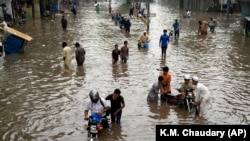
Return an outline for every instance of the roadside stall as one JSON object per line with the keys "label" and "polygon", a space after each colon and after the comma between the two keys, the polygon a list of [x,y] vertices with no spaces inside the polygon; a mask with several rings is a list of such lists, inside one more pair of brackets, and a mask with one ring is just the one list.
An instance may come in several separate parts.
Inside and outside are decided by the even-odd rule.
{"label": "roadside stall", "polygon": [[[30,36],[19,31],[9,27],[6,27],[7,30],[7,34],[5,38],[4,45],[4,49],[5,53],[9,54],[13,53],[17,53],[24,52],[25,48],[27,44],[27,42],[31,41],[32,40],[32,36],[31,38]],[[2,29],[3,31],[3,29],[1,26],[0,29]]]}

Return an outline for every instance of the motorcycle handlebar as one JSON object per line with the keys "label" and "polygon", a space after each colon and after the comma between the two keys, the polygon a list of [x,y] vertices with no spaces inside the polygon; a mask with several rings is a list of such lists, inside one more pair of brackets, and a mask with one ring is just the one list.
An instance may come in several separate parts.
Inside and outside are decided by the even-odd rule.
{"label": "motorcycle handlebar", "polygon": [[186,89],[185,92],[193,92],[194,89]]}

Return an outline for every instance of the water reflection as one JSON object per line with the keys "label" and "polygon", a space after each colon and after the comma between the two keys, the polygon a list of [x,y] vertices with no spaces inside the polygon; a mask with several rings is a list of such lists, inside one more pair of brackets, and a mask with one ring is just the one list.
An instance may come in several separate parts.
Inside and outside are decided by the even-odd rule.
{"label": "water reflection", "polygon": [[113,130],[110,130],[108,134],[110,137],[106,137],[110,140],[115,141],[125,141],[126,140],[122,134],[122,125],[112,124],[111,126],[113,127],[111,129]]}
{"label": "water reflection", "polygon": [[124,77],[128,77],[129,76],[128,67],[128,63],[126,63],[121,65],[120,66],[121,72],[121,76]]}
{"label": "water reflection", "polygon": [[168,66],[167,64],[167,60],[166,56],[168,55],[161,57],[160,64],[160,68],[165,67],[163,66]]}
{"label": "water reflection", "polygon": [[67,69],[63,70],[63,72],[61,74],[62,77],[71,77],[73,73],[73,70],[69,69]]}
{"label": "water reflection", "polygon": [[112,66],[112,74],[115,81],[117,81],[117,77],[121,77],[118,75],[120,74],[120,70],[118,69],[120,69],[118,64],[116,64]]}
{"label": "water reflection", "polygon": [[169,114],[170,114],[170,110],[168,106],[167,107],[167,103],[163,101],[158,101],[160,102],[150,102],[148,103],[149,111],[155,114],[156,115],[150,116],[148,116],[154,119],[160,120],[165,119],[167,119]]}
{"label": "water reflection", "polygon": [[128,67],[128,62],[126,63],[119,62],[119,64],[116,64],[112,66],[112,74],[115,81],[118,80],[118,77],[128,77],[129,76]]}
{"label": "water reflection", "polygon": [[178,43],[179,37],[175,37],[177,38],[173,38],[171,42],[172,42],[172,45],[178,47]]}
{"label": "water reflection", "polygon": [[76,69],[76,77],[81,77],[83,79],[86,73],[85,70],[86,72],[84,64],[83,66],[78,66]]}

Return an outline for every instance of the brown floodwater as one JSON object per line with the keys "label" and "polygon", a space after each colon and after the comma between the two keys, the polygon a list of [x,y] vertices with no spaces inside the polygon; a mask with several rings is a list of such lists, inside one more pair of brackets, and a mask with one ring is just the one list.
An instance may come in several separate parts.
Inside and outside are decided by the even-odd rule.
{"label": "brown floodwater", "polygon": [[[250,76],[250,38],[242,36],[242,31],[239,14],[232,15],[227,18],[226,13],[216,13],[192,12],[192,17],[188,19],[181,18],[183,11],[179,10],[177,2],[167,2],[158,0],[151,4],[151,13],[156,13],[156,17],[151,17],[149,32],[151,39],[148,50],[144,49],[138,50],[136,43],[139,35],[147,28],[141,20],[136,18],[131,19],[132,25],[130,35],[127,35],[116,26],[108,14],[108,2],[100,0],[100,14],[95,13],[94,3],[89,1],[80,3],[77,17],[73,17],[71,13],[65,15],[68,21],[68,30],[63,32],[60,22],[61,17],[57,16],[53,19],[30,19],[26,24],[20,25],[15,28],[33,37],[32,41],[28,43],[25,53],[6,55],[3,66],[0,70],[0,141],[74,141],[87,140],[87,133],[83,126],[88,122],[83,120],[84,105],[88,98],[88,94],[91,89],[97,89],[103,98],[112,92],[116,88],[120,88],[125,99],[126,105],[124,109],[120,125],[111,125],[111,128],[103,131],[97,140],[102,141],[155,141],[155,125],[160,124],[250,124],[249,100]],[[157,69],[165,65],[169,66],[173,79],[171,84],[173,89],[177,88],[182,81],[185,74],[196,75],[200,78],[200,82],[209,88],[212,98],[205,113],[204,117],[197,117],[178,107],[170,105],[160,101],[151,104],[147,103],[146,98],[152,83],[156,81],[159,73]],[[72,62],[73,70],[63,68],[61,41],[66,41],[70,46],[78,41],[86,50],[86,59],[83,67],[78,67],[74,58]],[[175,18],[180,20],[181,28],[179,39],[171,38],[166,58],[162,58],[158,42],[163,29],[171,27]],[[112,65],[111,58],[111,53],[116,42],[121,47],[126,39],[129,43],[130,53],[129,59],[127,64]],[[214,16],[218,23],[214,33],[210,33],[205,37],[197,36],[196,33],[199,20],[208,20]],[[119,1],[111,3],[112,7],[126,17],[131,6]]]}

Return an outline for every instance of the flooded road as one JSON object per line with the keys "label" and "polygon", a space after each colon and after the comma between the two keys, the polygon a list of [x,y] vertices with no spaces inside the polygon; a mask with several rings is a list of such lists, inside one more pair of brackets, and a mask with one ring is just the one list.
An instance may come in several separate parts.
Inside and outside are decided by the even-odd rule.
{"label": "flooded road", "polygon": [[[98,138],[99,141],[129,141],[133,140],[142,141],[150,141],[155,140],[155,125],[160,124],[250,124],[249,102],[250,98],[249,93],[250,85],[250,47],[249,49],[250,39],[242,36],[238,15],[233,15],[226,19],[225,13],[203,13],[193,12],[191,19],[182,19],[182,11],[178,10],[175,2],[166,3],[159,0],[151,4],[151,12],[156,13],[156,17],[152,17],[149,32],[151,39],[148,50],[143,49],[138,50],[136,43],[138,38],[146,28],[143,22],[136,18],[131,19],[132,25],[130,35],[127,35],[115,26],[108,14],[108,2],[101,1],[100,14],[95,13],[92,2],[81,3],[77,17],[73,17],[71,13],[66,15],[68,22],[68,31],[62,31],[59,15],[54,19],[28,21],[25,25],[19,25],[17,29],[33,37],[33,41],[29,42],[26,53],[6,55],[4,65],[0,72],[0,140],[7,141],[74,141],[87,140],[87,133],[83,126],[88,123],[83,120],[84,105],[88,98],[89,91],[94,88],[98,90],[103,98],[112,93],[115,88],[120,88],[126,102],[121,121],[121,125],[114,125],[109,129],[103,131]],[[159,73],[157,69],[165,65],[169,66],[173,79],[171,84],[173,89],[177,88],[182,81],[185,74],[196,75],[201,78],[200,82],[208,87],[213,98],[203,118],[197,117],[177,107],[161,102],[148,104],[146,98],[152,83],[156,81]],[[78,67],[74,58],[72,62],[73,70],[68,70],[63,67],[61,41],[66,41],[71,46],[77,41],[86,49],[86,59],[83,67]],[[171,39],[166,58],[161,58],[161,51],[158,45],[160,35],[165,28],[170,28],[175,18],[180,19],[181,26],[180,37],[176,39]],[[111,55],[115,42],[121,47],[126,39],[130,50],[129,60],[127,64],[112,65]],[[209,33],[205,38],[195,35],[199,20],[208,20],[214,16],[219,24],[214,33]],[[112,7],[123,15],[127,15],[130,5],[119,2],[111,2]]]}

